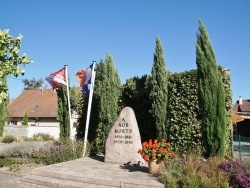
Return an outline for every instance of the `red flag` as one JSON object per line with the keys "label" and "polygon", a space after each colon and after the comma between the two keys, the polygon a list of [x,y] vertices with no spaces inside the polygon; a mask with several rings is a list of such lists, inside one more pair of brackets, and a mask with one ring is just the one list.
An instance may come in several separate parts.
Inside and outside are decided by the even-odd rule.
{"label": "red flag", "polygon": [[65,75],[65,71],[66,67],[65,67],[61,69],[53,73],[52,73],[46,77],[45,76],[46,81],[48,81],[50,85],[51,85],[53,89],[55,89],[59,88],[64,85],[66,86],[67,85]]}

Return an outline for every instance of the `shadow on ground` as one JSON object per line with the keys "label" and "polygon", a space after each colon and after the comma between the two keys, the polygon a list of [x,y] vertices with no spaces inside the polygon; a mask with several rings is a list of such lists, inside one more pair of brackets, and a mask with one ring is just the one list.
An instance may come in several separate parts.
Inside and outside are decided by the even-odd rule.
{"label": "shadow on ground", "polygon": [[[148,168],[147,166],[133,165],[127,164],[123,164],[119,166],[121,169],[125,169],[129,171],[129,172],[133,172],[137,171],[144,172],[148,173]],[[104,158],[106,157],[103,156],[90,156],[90,158],[91,158],[98,161],[103,162],[104,162]]]}

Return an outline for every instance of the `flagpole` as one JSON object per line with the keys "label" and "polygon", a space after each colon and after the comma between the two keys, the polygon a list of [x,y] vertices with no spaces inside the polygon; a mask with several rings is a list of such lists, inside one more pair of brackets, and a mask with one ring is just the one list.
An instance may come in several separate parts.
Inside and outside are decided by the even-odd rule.
{"label": "flagpole", "polygon": [[65,66],[65,73],[66,77],[65,75],[66,79],[67,91],[68,107],[69,114],[70,126],[70,139],[73,139],[73,130],[72,125],[71,110],[70,98],[69,91],[68,74],[67,65],[63,65]]}
{"label": "flagpole", "polygon": [[85,156],[86,153],[87,141],[88,132],[89,124],[90,115],[92,103],[93,92],[94,88],[95,76],[95,70],[94,72],[95,64],[97,62],[93,61],[93,67],[91,75],[92,75],[91,82],[90,91],[88,105],[87,116],[85,129],[84,144],[83,156]]}

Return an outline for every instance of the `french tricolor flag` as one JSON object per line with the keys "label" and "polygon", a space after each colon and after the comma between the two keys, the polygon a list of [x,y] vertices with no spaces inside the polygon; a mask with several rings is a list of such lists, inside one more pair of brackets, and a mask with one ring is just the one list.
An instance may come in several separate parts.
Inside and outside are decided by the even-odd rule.
{"label": "french tricolor flag", "polygon": [[81,90],[85,98],[89,97],[88,96],[91,84],[92,74],[93,66],[93,62],[90,66],[83,70],[78,71],[76,74],[77,79],[79,83],[82,88]]}

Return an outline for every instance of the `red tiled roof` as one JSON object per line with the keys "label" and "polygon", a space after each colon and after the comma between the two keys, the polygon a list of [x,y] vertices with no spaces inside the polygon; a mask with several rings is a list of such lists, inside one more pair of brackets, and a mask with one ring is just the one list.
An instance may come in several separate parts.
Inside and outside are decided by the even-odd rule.
{"label": "red tiled roof", "polygon": [[24,117],[25,113],[27,112],[28,117],[56,117],[57,115],[57,93],[55,92],[51,89],[45,89],[41,90],[24,90],[14,101],[9,104],[7,108],[9,116],[12,117]]}
{"label": "red tiled roof", "polygon": [[[57,117],[57,93],[51,89],[47,89],[39,90],[41,89],[37,90],[23,90],[23,92],[13,101],[8,105],[7,110],[10,117],[24,117],[24,116],[27,111],[27,116],[30,117],[53,117],[53,118]],[[81,93],[80,87],[75,87],[76,93]]]}
{"label": "red tiled roof", "polygon": [[237,100],[237,101],[233,107],[233,111],[236,112],[250,112],[250,100],[249,99],[247,100],[242,100],[242,105],[239,105],[239,100]]}

